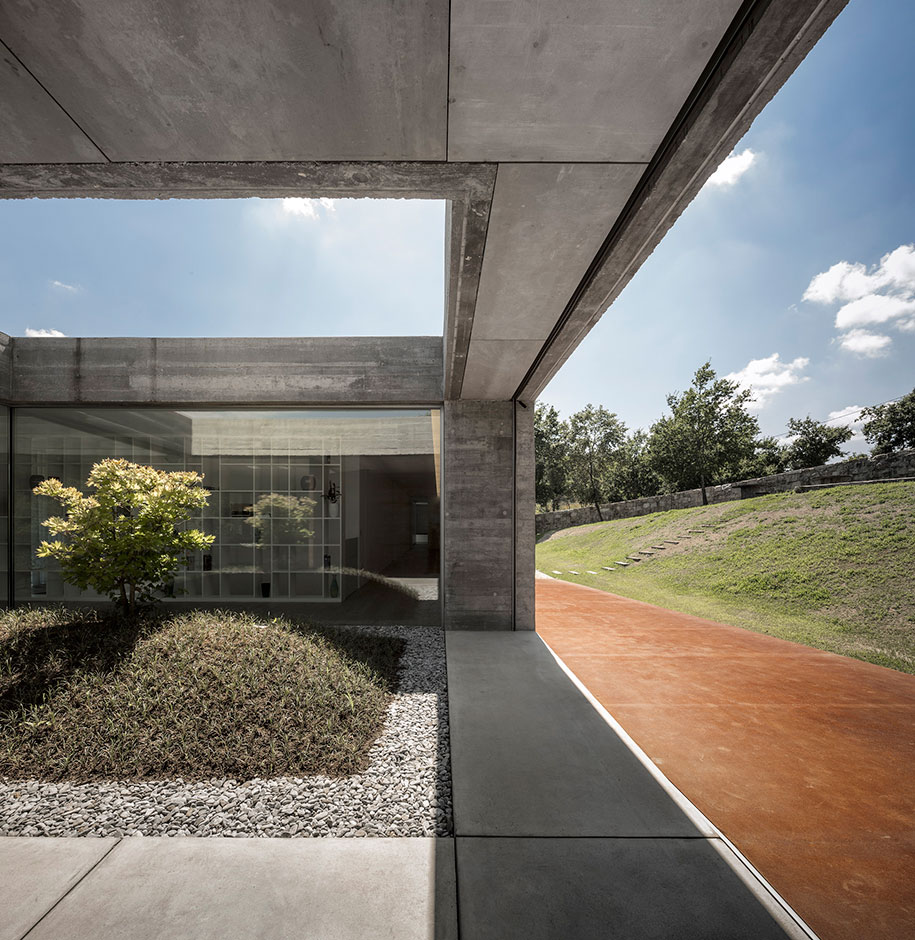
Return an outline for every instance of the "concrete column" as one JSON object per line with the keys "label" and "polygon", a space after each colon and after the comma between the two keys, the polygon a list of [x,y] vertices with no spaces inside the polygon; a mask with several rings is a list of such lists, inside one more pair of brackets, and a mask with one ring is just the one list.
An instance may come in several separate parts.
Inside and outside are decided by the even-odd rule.
{"label": "concrete column", "polygon": [[532,400],[526,407],[519,402],[515,402],[515,443],[514,547],[515,567],[515,579],[514,626],[515,630],[535,630],[535,466],[534,443],[534,404]]}
{"label": "concrete column", "polygon": [[444,625],[446,629],[509,630],[513,627],[514,591],[514,499],[513,470],[515,455],[513,410],[516,406],[510,401],[457,401],[444,402],[443,484],[444,516],[442,563],[444,587]]}

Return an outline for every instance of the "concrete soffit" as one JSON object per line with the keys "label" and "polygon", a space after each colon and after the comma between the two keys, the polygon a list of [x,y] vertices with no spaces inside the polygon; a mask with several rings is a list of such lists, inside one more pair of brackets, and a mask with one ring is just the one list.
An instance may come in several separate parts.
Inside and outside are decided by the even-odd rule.
{"label": "concrete soffit", "polygon": [[[253,45],[244,83],[203,89],[216,99],[211,110],[179,109],[172,127],[166,92],[212,79],[193,56],[175,59],[189,74],[169,68],[147,86],[144,70],[128,70],[129,57],[108,35],[93,6],[77,0],[84,28],[76,54],[63,65],[48,52],[67,30],[50,20],[47,40],[23,0],[14,0],[0,19],[0,98],[5,87],[18,120],[0,170],[0,198],[84,197],[109,198],[356,197],[446,199],[442,399],[534,400],[637,271],[715,169],[846,4],[845,0],[685,0],[682,5],[570,4],[536,17],[524,6],[503,10],[472,0],[449,6],[440,0],[424,0],[416,21],[383,20],[368,30],[359,5],[347,0],[334,24],[340,49],[318,43],[313,51],[322,86],[335,94],[312,119],[290,123],[288,109],[318,107],[317,97],[301,94],[313,78],[295,71],[302,57],[289,59],[291,71],[269,71],[273,111],[246,107],[236,138],[232,93],[258,100],[261,46]],[[288,33],[253,8],[228,24],[210,11],[189,25],[198,53],[219,56],[225,48],[245,48],[247,16],[278,43],[291,43]],[[398,49],[413,42],[402,82],[414,99],[398,100],[383,48]],[[354,118],[379,95],[380,126],[364,129]],[[373,64],[362,78],[339,63],[361,49]],[[272,0],[281,22],[298,22],[297,6]],[[136,140],[124,134],[124,116],[142,108]],[[114,90],[112,101],[92,95],[109,86],[117,73],[130,86]],[[373,397],[384,393],[362,373],[350,380]],[[330,24],[303,25],[308,42]],[[67,69],[83,83],[71,89]],[[169,38],[167,56],[182,52]],[[316,159],[287,160],[290,151]],[[170,134],[175,146],[157,151]]]}

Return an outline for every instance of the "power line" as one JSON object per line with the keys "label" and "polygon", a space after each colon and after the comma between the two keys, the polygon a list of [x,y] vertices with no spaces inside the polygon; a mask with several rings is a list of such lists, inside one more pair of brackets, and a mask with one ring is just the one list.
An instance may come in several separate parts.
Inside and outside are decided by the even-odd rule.
{"label": "power line", "polygon": [[[831,423],[853,415],[859,415],[866,408],[874,408],[897,402],[904,396],[897,397],[875,405],[862,406],[828,418],[820,422],[827,425]],[[792,432],[786,431],[782,433],[772,436],[776,439],[793,436]]]}

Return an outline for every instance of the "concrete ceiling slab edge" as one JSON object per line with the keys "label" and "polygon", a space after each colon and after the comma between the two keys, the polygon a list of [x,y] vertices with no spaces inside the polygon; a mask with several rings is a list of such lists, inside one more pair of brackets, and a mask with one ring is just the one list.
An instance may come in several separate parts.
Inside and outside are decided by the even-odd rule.
{"label": "concrete ceiling slab edge", "polygon": [[531,400],[537,397],[621,292],[718,166],[845,6],[848,0],[764,0],[748,5],[749,13],[711,74],[703,78],[705,84],[681,127],[667,143],[667,154],[657,156],[648,167],[631,204],[624,211],[525,378],[516,391],[514,397]]}

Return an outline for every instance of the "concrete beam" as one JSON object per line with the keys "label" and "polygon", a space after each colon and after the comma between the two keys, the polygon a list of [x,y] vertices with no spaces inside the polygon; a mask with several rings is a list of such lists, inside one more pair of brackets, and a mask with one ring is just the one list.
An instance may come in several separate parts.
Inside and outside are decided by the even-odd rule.
{"label": "concrete beam", "polygon": [[494,165],[461,163],[349,161],[339,162],[288,161],[278,162],[121,163],[100,165],[34,164],[24,165],[0,164],[0,198],[113,198],[118,199],[283,197],[287,196],[357,198],[412,198],[466,200],[490,198],[496,169]]}
{"label": "concrete beam", "polygon": [[12,341],[13,363],[10,399],[14,404],[75,404],[264,405],[366,404],[389,405],[438,403],[442,398],[442,349],[440,337],[272,338],[224,339],[119,338],[85,339],[57,338],[17,338]]}
{"label": "concrete beam", "polygon": [[613,228],[568,302],[515,394],[533,402],[616,298],[698,192],[846,4],[847,0],[759,0],[744,4]]}
{"label": "concrete beam", "polygon": [[0,333],[0,401],[8,401],[10,397],[12,389],[12,342],[11,337],[4,333]]}
{"label": "concrete beam", "polygon": [[645,167],[641,164],[500,164],[496,178],[466,364],[460,395],[464,398],[487,400],[510,399],[557,321],[557,317],[627,201]]}
{"label": "concrete beam", "polygon": [[535,630],[535,622],[536,518],[532,508],[535,504],[534,408],[515,401],[513,405],[515,412],[514,562],[515,569],[514,624],[515,630]]}

